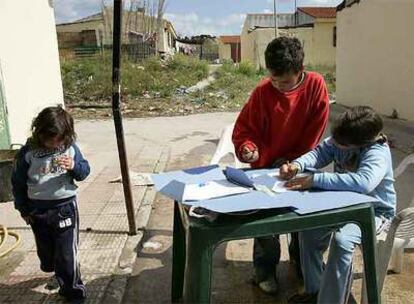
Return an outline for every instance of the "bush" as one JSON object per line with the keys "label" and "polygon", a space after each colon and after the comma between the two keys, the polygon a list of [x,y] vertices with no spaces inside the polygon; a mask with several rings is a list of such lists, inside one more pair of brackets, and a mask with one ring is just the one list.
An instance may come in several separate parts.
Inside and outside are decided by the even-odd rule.
{"label": "bush", "polygon": [[249,62],[241,62],[236,69],[236,72],[243,75],[251,77],[256,75],[256,70],[254,66]]}

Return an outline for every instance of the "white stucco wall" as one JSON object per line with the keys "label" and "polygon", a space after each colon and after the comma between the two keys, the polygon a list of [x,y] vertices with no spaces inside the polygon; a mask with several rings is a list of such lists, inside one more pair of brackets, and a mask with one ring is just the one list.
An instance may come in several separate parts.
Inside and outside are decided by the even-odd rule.
{"label": "white stucco wall", "polygon": [[369,105],[382,114],[390,115],[396,109],[400,117],[414,121],[414,96],[413,92],[414,74],[414,41],[412,37],[414,4],[414,0],[365,0],[339,11],[337,17],[337,101],[348,106],[360,105],[364,104]]}
{"label": "white stucco wall", "polygon": [[[305,27],[286,29],[279,29],[278,35],[297,37],[304,46],[305,58],[305,65],[320,66],[335,66],[336,49],[333,45],[333,29],[335,25],[335,19],[318,19],[314,26],[315,27]],[[249,61],[254,64],[257,68],[264,68],[265,64],[264,53],[268,44],[275,38],[274,28],[259,28],[249,33],[246,29],[242,31],[241,40],[241,55],[243,61]]]}
{"label": "white stucco wall", "polygon": [[30,125],[35,115],[46,106],[59,104],[63,104],[63,95],[54,14],[51,0],[0,0],[0,35],[1,39],[0,50],[0,67],[3,75],[5,99],[7,106],[11,139],[11,143],[24,143],[29,133]]}
{"label": "white stucco wall", "polygon": [[232,60],[231,53],[231,46],[232,45],[228,44],[219,43],[219,56],[220,62],[222,62],[226,60]]}

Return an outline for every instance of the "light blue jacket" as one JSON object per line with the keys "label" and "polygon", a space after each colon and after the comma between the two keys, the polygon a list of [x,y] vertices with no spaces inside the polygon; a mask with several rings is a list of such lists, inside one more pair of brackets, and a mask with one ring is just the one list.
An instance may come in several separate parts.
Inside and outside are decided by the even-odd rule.
{"label": "light blue jacket", "polygon": [[[13,192],[15,200],[15,208],[19,210],[22,215],[26,215],[34,208],[52,208],[70,202],[70,199],[76,196],[77,192],[77,187],[73,180],[82,181],[89,175],[90,169],[88,161],[84,158],[77,145],[73,144],[69,147],[50,151],[39,149],[33,149],[29,144],[25,144],[18,153],[16,157],[15,167],[12,176],[12,180]],[[74,165],[73,170],[69,171],[62,168],[58,165],[58,159],[63,156],[68,156],[72,158]]]}
{"label": "light blue jacket", "polygon": [[374,207],[376,215],[390,218],[395,215],[396,207],[396,192],[394,188],[394,183],[391,153],[388,144],[384,144],[376,143],[367,147],[351,149],[341,149],[333,144],[330,137],[320,144],[313,150],[294,161],[300,166],[302,172],[309,168],[321,169],[334,161],[334,169],[335,173],[316,173],[314,176],[313,187],[326,190],[351,191],[369,195],[374,197],[380,201]]}

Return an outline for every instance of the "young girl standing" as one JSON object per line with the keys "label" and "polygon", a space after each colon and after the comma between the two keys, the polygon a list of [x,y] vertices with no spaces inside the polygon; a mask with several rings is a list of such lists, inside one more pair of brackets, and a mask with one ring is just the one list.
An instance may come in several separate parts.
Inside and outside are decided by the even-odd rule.
{"label": "young girl standing", "polygon": [[13,192],[15,200],[15,207],[21,214],[26,223],[31,225],[35,238],[41,271],[55,273],[52,279],[56,279],[60,288],[59,293],[69,300],[83,300],[86,296],[86,290],[81,278],[79,265],[77,257],[79,226],[79,221],[76,196],[77,192],[77,187],[74,181],[82,181],[90,174],[90,168],[88,162],[83,157],[79,149],[75,144],[76,136],[73,119],[61,106],[45,108],[34,120],[32,126],[32,135],[16,156],[15,167],[12,178]]}

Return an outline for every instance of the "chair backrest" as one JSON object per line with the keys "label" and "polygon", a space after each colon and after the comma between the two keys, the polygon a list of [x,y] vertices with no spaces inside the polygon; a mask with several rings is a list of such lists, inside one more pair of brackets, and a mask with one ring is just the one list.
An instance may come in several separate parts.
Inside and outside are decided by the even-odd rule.
{"label": "chair backrest", "polygon": [[[395,236],[402,239],[407,239],[414,238],[414,208],[410,207],[412,208],[407,208],[399,212],[393,221],[393,224],[396,225],[397,229]],[[404,158],[394,171],[394,178],[400,177],[408,167],[409,165],[414,164],[414,153]]]}
{"label": "chair backrest", "polygon": [[234,127],[234,123],[225,127],[222,131],[220,139],[218,145],[214,154],[210,162],[210,164],[219,164],[220,160],[225,156],[229,154],[233,156],[234,161],[234,165],[237,169],[238,168],[242,167],[243,165],[238,159],[236,155],[234,146],[232,140],[232,136]]}
{"label": "chair backrest", "polygon": [[414,164],[414,153],[413,153],[403,159],[396,169],[394,171],[394,178],[397,178],[402,175],[402,174],[407,168],[410,164]]}

